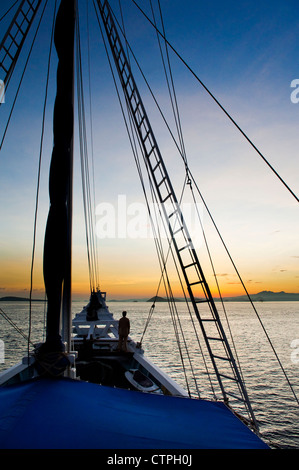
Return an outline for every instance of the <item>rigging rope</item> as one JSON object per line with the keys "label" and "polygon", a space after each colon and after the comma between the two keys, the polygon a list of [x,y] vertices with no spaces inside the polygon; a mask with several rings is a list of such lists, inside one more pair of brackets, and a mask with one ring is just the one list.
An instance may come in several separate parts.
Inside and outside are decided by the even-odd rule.
{"label": "rigging rope", "polygon": [[20,0],[16,0],[9,8],[0,19],[0,23],[10,11]]}
{"label": "rigging rope", "polygon": [[295,199],[299,203],[299,198],[291,189],[266,158],[241,128],[219,101],[212,93],[208,88],[177,51],[166,38],[164,34],[159,31],[155,25],[150,19],[136,2],[137,1],[133,0],[132,1],[140,11],[143,15],[155,29],[158,34],[162,37],[171,49],[179,59],[186,67],[200,84],[214,101],[248,142],[268,166],[271,170],[285,187]]}
{"label": "rigging rope", "polygon": [[[164,70],[166,80],[169,93],[170,100],[173,112],[175,122],[180,143],[180,152],[184,161],[187,167],[187,159],[180,116],[178,103],[176,93],[174,82],[174,79],[171,67],[169,54],[168,50],[168,46],[166,40],[164,43],[166,54],[168,72],[167,74],[167,70],[162,48],[159,34],[156,31],[158,43],[159,47]],[[165,29],[161,7],[160,0],[158,0],[159,11],[162,28],[164,36],[166,37]],[[156,30],[157,30],[157,25],[153,7],[152,0],[150,0],[151,9]],[[169,72],[170,79],[167,77]]]}
{"label": "rigging rope", "polygon": [[96,255],[95,242],[94,227],[90,188],[88,152],[87,138],[86,133],[85,110],[83,85],[82,62],[81,48],[79,19],[77,14],[76,31],[76,58],[77,88],[78,110],[79,132],[80,155],[81,163],[81,169],[82,185],[84,209],[85,225],[87,248],[87,253],[89,270],[90,284],[90,290],[91,292],[95,291],[98,285],[98,279]]}
{"label": "rigging rope", "polygon": [[0,308],[0,313],[3,317],[19,334],[21,334],[25,340],[33,346],[35,346],[34,345],[28,336],[23,332],[21,328],[19,328],[7,314]]}
{"label": "rigging rope", "polygon": [[[94,178],[95,176],[94,153],[93,123],[92,112],[92,107],[91,76],[91,71],[90,48],[90,38],[89,15],[89,2],[86,2],[87,34],[87,48],[88,52],[87,56],[88,62],[88,81],[89,103],[89,109],[90,131],[90,137],[91,157],[92,171],[93,201],[94,211],[95,213],[96,205],[95,180]],[[95,243],[95,260],[94,258],[95,266],[95,271],[97,275],[96,279],[97,285],[94,287],[99,288],[98,281],[99,283],[99,278],[98,255],[98,249],[96,241]]]}

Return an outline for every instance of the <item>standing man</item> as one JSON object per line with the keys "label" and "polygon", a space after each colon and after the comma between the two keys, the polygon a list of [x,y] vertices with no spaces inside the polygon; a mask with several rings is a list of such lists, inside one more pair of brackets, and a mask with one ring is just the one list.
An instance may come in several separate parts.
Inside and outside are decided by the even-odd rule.
{"label": "standing man", "polygon": [[118,348],[119,350],[123,350],[127,352],[127,340],[130,330],[130,322],[128,318],[126,316],[127,312],[123,310],[122,314],[122,318],[119,320],[118,329],[119,339]]}

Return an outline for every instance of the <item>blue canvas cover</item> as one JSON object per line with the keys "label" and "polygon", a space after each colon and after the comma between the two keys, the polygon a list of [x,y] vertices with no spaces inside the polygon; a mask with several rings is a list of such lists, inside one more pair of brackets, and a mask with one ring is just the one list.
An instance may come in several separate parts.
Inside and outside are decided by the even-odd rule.
{"label": "blue canvas cover", "polygon": [[6,449],[199,449],[233,449],[268,448],[265,444],[240,421],[224,404],[192,399],[146,394],[127,390],[117,389],[69,379],[38,379],[7,387],[0,388],[0,448]]}

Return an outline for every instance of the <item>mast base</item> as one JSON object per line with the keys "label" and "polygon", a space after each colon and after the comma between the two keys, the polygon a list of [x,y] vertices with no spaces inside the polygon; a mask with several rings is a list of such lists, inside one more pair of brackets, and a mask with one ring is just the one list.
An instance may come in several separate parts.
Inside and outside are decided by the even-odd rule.
{"label": "mast base", "polygon": [[65,352],[65,348],[60,337],[52,340],[47,339],[46,342],[37,347],[34,353],[35,361],[34,365],[37,372],[39,376],[56,378],[64,376],[65,370],[72,364],[67,354]]}

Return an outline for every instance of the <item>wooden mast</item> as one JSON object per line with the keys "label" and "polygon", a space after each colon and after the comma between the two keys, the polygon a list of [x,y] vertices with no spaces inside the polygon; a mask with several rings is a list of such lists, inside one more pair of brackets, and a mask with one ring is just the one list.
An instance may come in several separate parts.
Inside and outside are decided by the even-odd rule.
{"label": "wooden mast", "polygon": [[[56,20],[54,41],[59,61],[57,71],[57,91],[54,109],[53,129],[54,141],[50,171],[49,186],[50,206],[46,228],[44,250],[44,279],[48,302],[47,319],[47,333],[44,351],[64,351],[63,341],[69,342],[71,314],[71,257],[72,225],[72,183],[73,161],[73,132],[74,110],[74,41],[75,19],[75,0],[61,0]],[[61,336],[61,309],[63,313],[63,322],[66,332]]]}

